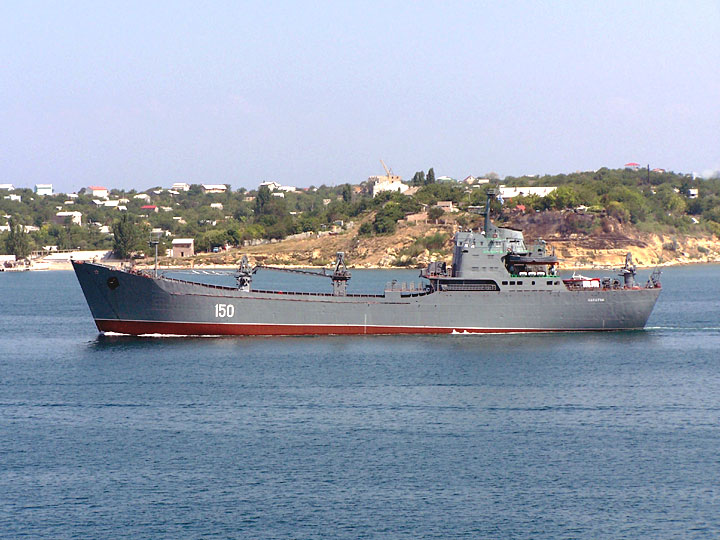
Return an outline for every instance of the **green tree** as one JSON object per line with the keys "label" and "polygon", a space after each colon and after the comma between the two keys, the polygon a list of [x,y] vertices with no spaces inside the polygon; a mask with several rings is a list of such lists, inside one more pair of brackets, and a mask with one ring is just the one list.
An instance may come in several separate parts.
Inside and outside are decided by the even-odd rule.
{"label": "green tree", "polygon": [[342,198],[345,203],[350,203],[352,199],[352,188],[350,184],[347,183],[342,186]]}
{"label": "green tree", "polygon": [[120,219],[114,222],[112,227],[114,236],[114,240],[113,251],[116,257],[123,259],[129,258],[132,252],[140,248],[141,240],[141,236],[142,232],[140,227],[130,219],[126,212]]}
{"label": "green tree", "polygon": [[25,231],[23,225],[10,219],[9,225],[10,229],[6,241],[6,250],[11,254],[15,255],[17,259],[23,259],[27,258],[31,250],[29,235]]}
{"label": "green tree", "polygon": [[434,168],[431,167],[428,171],[426,178],[425,184],[434,184],[436,180],[435,177]]}
{"label": "green tree", "polygon": [[414,175],[410,183],[414,186],[420,186],[425,185],[426,181],[426,179],[424,171],[419,171],[414,174]]}
{"label": "green tree", "polygon": [[258,191],[255,201],[255,211],[256,215],[260,215],[264,213],[266,208],[270,202],[272,196],[270,191],[267,186],[261,186]]}
{"label": "green tree", "polygon": [[437,206],[432,206],[428,211],[428,218],[432,220],[436,220],[440,218],[445,212],[443,209]]}

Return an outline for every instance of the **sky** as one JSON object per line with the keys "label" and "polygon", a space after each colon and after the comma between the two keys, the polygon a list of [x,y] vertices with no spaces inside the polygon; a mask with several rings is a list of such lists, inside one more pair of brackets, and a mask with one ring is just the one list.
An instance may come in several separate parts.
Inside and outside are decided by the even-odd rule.
{"label": "sky", "polygon": [[689,174],[720,170],[720,1],[448,1],[276,2],[208,1],[136,2],[0,0],[0,182],[22,187],[51,182],[57,191],[74,191],[90,185],[142,190],[175,182],[222,183],[250,189],[267,180],[299,186],[358,183],[383,172],[380,158],[405,179],[432,166],[437,176],[550,174],[619,167],[630,161]]}

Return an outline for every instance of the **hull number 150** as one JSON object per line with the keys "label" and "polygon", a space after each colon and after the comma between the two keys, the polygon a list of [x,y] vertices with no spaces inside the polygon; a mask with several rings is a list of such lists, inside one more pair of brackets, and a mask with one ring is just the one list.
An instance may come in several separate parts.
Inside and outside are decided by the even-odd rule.
{"label": "hull number 150", "polygon": [[235,310],[233,304],[215,304],[215,318],[230,318],[234,316],[234,312]]}

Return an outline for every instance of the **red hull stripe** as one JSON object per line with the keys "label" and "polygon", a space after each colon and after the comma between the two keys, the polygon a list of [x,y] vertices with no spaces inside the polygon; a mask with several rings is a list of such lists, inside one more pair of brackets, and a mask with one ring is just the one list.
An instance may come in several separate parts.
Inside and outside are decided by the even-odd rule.
{"label": "red hull stripe", "polygon": [[101,331],[135,335],[152,334],[175,335],[307,335],[378,334],[450,334],[454,332],[466,333],[506,333],[562,331],[547,329],[518,329],[484,328],[434,327],[339,325],[310,325],[294,324],[290,325],[268,324],[224,324],[156,321],[132,321],[96,319],[97,328]]}

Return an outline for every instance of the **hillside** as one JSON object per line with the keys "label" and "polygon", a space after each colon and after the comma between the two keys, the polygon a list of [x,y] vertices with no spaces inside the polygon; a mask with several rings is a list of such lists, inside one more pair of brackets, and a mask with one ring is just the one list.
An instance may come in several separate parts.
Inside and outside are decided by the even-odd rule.
{"label": "hillside", "polygon": [[[596,266],[621,266],[627,251],[632,252],[637,265],[648,266],[707,262],[720,262],[720,241],[710,235],[671,235],[643,232],[629,224],[623,224],[613,217],[557,211],[509,215],[503,225],[523,229],[527,243],[542,237],[560,256],[563,268],[582,268]],[[349,266],[359,268],[423,267],[431,260],[450,260],[452,256],[452,235],[458,227],[457,221],[446,217],[443,223],[410,222],[400,221],[394,234],[370,236],[358,235],[358,227],[338,234],[298,239],[291,239],[230,250],[215,254],[200,254],[191,261],[163,259],[163,264],[234,265],[246,253],[253,262],[269,264],[307,266],[323,266],[333,262],[338,251],[344,251]],[[427,250],[418,239],[444,237],[442,247]],[[481,223],[476,215],[475,220],[469,224],[475,228]]]}
{"label": "hillside", "polygon": [[[147,252],[151,232],[160,244],[161,254],[171,247],[173,239],[192,239],[199,264],[234,263],[241,251],[270,262],[293,264],[327,264],[334,259],[336,251],[345,251],[349,262],[358,266],[419,266],[434,258],[449,258],[451,234],[459,227],[479,228],[481,219],[476,213],[484,203],[489,189],[502,196],[491,202],[495,221],[526,230],[527,240],[542,237],[555,246],[567,265],[612,264],[630,249],[644,265],[715,260],[720,232],[720,178],[703,179],[684,174],[628,167],[548,176],[507,177],[502,181],[470,176],[461,182],[448,178],[436,180],[431,168],[426,175],[420,170],[408,185],[397,181],[392,188],[378,191],[375,179],[357,184],[300,188],[265,181],[255,190],[233,190],[224,185],[183,184],[183,190],[155,187],[141,193],[95,187],[79,190],[77,194],[43,195],[24,188],[9,189],[0,202],[0,254],[13,254],[21,260],[35,251],[66,250],[113,250],[119,258],[137,257]],[[178,260],[169,263],[185,264],[190,262]]]}

